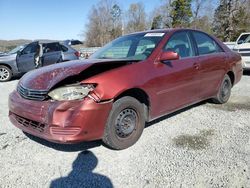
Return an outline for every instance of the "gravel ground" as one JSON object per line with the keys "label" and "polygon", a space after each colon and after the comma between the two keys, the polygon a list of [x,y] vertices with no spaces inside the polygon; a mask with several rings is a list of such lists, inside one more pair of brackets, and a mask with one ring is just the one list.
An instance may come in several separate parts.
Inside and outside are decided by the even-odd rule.
{"label": "gravel ground", "polygon": [[98,141],[69,146],[54,144],[26,135],[10,123],[8,119],[8,108],[7,103],[8,95],[16,86],[17,80],[6,83],[0,83],[0,187],[119,187],[241,187],[250,187],[250,90],[250,75],[245,75],[239,84],[233,88],[230,100],[226,105],[217,105],[204,102],[158,120],[148,125],[139,141],[132,147],[122,151],[114,151],[106,148]]}

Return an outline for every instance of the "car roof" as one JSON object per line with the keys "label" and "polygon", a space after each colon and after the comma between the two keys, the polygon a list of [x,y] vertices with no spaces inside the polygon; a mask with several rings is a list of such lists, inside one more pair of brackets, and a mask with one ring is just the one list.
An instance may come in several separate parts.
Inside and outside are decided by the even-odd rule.
{"label": "car roof", "polygon": [[140,34],[153,33],[166,33],[174,31],[183,31],[181,30],[185,31],[189,30],[187,31],[199,31],[203,32],[203,31],[195,29],[183,28],[168,28],[164,29],[161,29],[149,30],[137,32],[131,33],[126,35]]}
{"label": "car roof", "polygon": [[60,41],[54,40],[56,41],[50,40],[36,40],[30,43],[32,43],[38,42],[40,44],[47,44],[56,43],[60,43]]}

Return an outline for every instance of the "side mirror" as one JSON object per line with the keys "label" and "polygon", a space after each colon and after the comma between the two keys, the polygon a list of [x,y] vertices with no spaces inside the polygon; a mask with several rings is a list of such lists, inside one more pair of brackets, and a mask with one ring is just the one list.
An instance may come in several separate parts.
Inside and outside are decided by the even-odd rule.
{"label": "side mirror", "polygon": [[164,62],[173,60],[177,60],[181,58],[180,57],[179,54],[173,51],[165,51],[167,52],[163,52],[160,57],[160,61],[164,63]]}
{"label": "side mirror", "polygon": [[17,56],[20,56],[21,55],[21,51],[18,50],[17,52]]}

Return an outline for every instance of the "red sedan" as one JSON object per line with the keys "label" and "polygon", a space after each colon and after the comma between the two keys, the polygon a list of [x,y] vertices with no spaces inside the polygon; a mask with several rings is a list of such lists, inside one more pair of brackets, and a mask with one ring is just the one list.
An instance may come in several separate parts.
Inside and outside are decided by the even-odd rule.
{"label": "red sedan", "polygon": [[120,37],[102,48],[86,60],[56,64],[32,71],[24,75],[18,84],[16,90],[11,93],[9,99],[9,117],[12,123],[23,131],[50,141],[61,143],[73,143],[101,139],[108,146],[115,149],[124,149],[134,144],[142,134],[145,123],[197,102],[208,99],[221,104],[227,102],[230,96],[232,86],[241,80],[242,72],[241,56],[233,52],[217,39],[201,31],[185,29],[170,29],[168,30],[156,30],[136,33]]}

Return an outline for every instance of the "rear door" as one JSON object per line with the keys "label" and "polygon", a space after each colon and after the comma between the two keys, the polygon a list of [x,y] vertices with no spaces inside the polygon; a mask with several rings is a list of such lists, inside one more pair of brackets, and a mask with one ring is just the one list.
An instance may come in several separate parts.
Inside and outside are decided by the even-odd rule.
{"label": "rear door", "polygon": [[39,48],[38,42],[33,42],[28,45],[18,54],[16,58],[18,70],[23,73],[27,72],[31,70],[35,69],[35,55],[37,52],[38,46]]}
{"label": "rear door", "polygon": [[156,91],[158,103],[155,110],[161,114],[155,114],[155,116],[165,114],[176,110],[188,104],[195,102],[199,100],[200,84],[199,65],[197,56],[195,56],[195,50],[189,33],[185,31],[181,31],[176,33],[171,36],[164,48],[164,51],[173,51],[178,53],[181,59],[169,61],[165,64],[161,63],[156,67],[157,71],[156,75],[159,75],[155,80],[156,83],[153,85],[157,85]]}
{"label": "rear door", "polygon": [[43,51],[42,62],[43,66],[45,66],[56,63],[60,62],[62,58],[62,54],[60,44],[58,43],[46,43],[48,44],[43,44]]}
{"label": "rear door", "polygon": [[194,31],[192,31],[193,36],[195,41],[197,45],[197,49],[199,57],[200,69],[201,93],[200,91],[201,97],[201,98],[205,98],[210,97],[216,94],[221,81],[224,76],[225,72],[226,63],[227,59],[227,55],[223,50],[217,43],[215,40],[208,35],[202,32]]}

